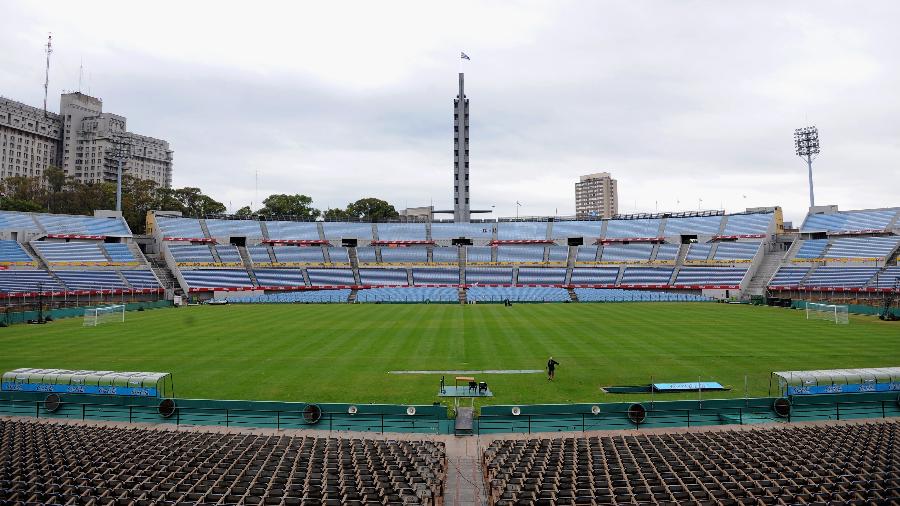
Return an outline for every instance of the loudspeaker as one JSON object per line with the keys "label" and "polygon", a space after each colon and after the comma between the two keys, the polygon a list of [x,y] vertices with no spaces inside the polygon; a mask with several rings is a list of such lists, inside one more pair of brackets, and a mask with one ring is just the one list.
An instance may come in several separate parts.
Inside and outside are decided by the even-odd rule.
{"label": "loudspeaker", "polygon": [[52,413],[58,410],[61,405],[61,399],[59,395],[55,393],[51,393],[45,397],[44,402],[44,409],[48,412]]}
{"label": "loudspeaker", "polygon": [[314,424],[318,423],[321,418],[322,414],[322,410],[318,405],[312,404],[307,404],[303,411],[303,415],[304,421],[308,424]]}
{"label": "loudspeaker", "polygon": [[644,422],[646,418],[646,409],[641,403],[636,403],[629,406],[627,414],[629,419],[636,424],[640,424]]}
{"label": "loudspeaker", "polygon": [[779,398],[774,401],[773,405],[773,409],[778,416],[783,418],[787,418],[790,414],[791,410],[791,403],[789,399],[785,398]]}
{"label": "loudspeaker", "polygon": [[158,412],[160,416],[164,418],[168,418],[175,414],[177,408],[173,399],[163,399],[158,406]]}

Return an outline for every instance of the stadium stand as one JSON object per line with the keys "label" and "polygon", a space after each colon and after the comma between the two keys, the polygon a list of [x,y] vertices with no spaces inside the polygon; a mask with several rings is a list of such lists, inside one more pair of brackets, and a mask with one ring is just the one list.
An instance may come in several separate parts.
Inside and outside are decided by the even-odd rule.
{"label": "stadium stand", "polygon": [[566,264],[568,260],[569,247],[565,246],[561,246],[553,245],[549,247],[548,257],[548,261],[552,263],[561,264]]}
{"label": "stadium stand", "polygon": [[880,260],[884,259],[893,253],[900,244],[900,237],[896,236],[888,236],[884,237],[871,237],[865,238],[847,237],[835,239],[823,257],[827,259],[845,258],[852,259],[875,259]]}
{"label": "stadium stand", "polygon": [[302,286],[306,284],[304,280],[302,272],[298,269],[254,269],[254,273],[256,277],[259,286],[263,287],[288,286]]}
{"label": "stadium stand", "polygon": [[266,227],[268,234],[270,240],[317,241],[321,239],[319,233],[319,224],[314,222],[273,221],[266,221]]}
{"label": "stadium stand", "polygon": [[674,218],[667,218],[663,235],[667,237],[682,235],[715,236],[719,234],[719,230],[724,216],[692,216],[694,217]]}
{"label": "stadium stand", "polygon": [[379,241],[427,241],[425,223],[380,223],[376,225]]}
{"label": "stadium stand", "polygon": [[34,217],[35,215],[31,213],[27,213],[11,211],[0,211],[0,230],[19,231],[28,231],[43,232],[40,228]]}
{"label": "stadium stand", "polygon": [[772,226],[774,222],[774,213],[759,213],[755,214],[746,214],[732,215],[728,216],[723,235],[728,236],[746,236],[767,235],[771,233]]}
{"label": "stadium stand", "polygon": [[434,247],[432,251],[432,263],[447,263],[458,264],[459,260],[459,247]]}
{"label": "stadium stand", "polygon": [[620,283],[622,285],[669,285],[670,280],[674,269],[670,267],[626,267],[622,276]]}
{"label": "stadium stand", "polygon": [[681,293],[674,293],[655,291],[612,289],[574,288],[574,290],[579,302],[690,302],[701,302],[714,300],[700,295]]}
{"label": "stadium stand", "polygon": [[806,240],[802,242],[795,256],[796,259],[814,259],[823,257],[825,249],[827,248],[829,241],[828,239],[814,239],[812,240]]}
{"label": "stadium stand", "polygon": [[49,235],[73,235],[130,237],[132,235],[125,221],[120,218],[104,218],[87,216],[73,215],[35,214],[35,218],[38,223]]}
{"label": "stadium stand", "polygon": [[544,256],[544,246],[540,245],[516,245],[514,246],[499,246],[497,249],[497,263],[542,263]]}
{"label": "stadium stand", "polygon": [[611,285],[615,284],[619,273],[619,267],[577,268],[572,269],[571,284],[604,284]]}
{"label": "stadium stand", "polygon": [[138,263],[139,261],[134,255],[128,245],[123,243],[109,243],[101,245],[112,262],[119,263]]}
{"label": "stadium stand", "polygon": [[375,247],[369,246],[363,247],[357,247],[356,250],[357,259],[360,264],[373,264],[377,263],[376,251]]}
{"label": "stadium stand", "polygon": [[203,231],[199,220],[188,218],[178,218],[172,217],[156,216],[155,221],[160,231],[163,238],[204,238],[206,237]]}
{"label": "stadium stand", "polygon": [[448,240],[456,238],[481,239],[491,240],[493,236],[493,224],[489,223],[431,223],[431,235],[433,240]]}
{"label": "stadium stand", "polygon": [[327,249],[329,256],[331,264],[350,264],[350,261],[348,248],[342,247],[328,247]]}
{"label": "stadium stand", "polygon": [[13,265],[17,264],[30,265],[34,265],[34,260],[22,247],[17,241],[7,240],[0,240],[0,265]]}
{"label": "stadium stand", "polygon": [[69,290],[114,290],[127,289],[128,287],[125,282],[116,271],[106,270],[82,271],[61,270],[55,272],[56,275]]}
{"label": "stadium stand", "polygon": [[357,223],[335,222],[322,222],[325,238],[353,238],[371,241],[373,236],[371,223]]}
{"label": "stadium stand", "polygon": [[319,269],[309,268],[307,272],[311,286],[354,285],[356,284],[352,270],[348,269],[331,269],[325,268]]}
{"label": "stadium stand", "polygon": [[659,232],[660,220],[656,219],[636,219],[632,220],[608,220],[604,238],[655,238],[660,236]]}
{"label": "stadium stand", "polygon": [[466,280],[466,284],[470,285],[475,284],[512,284],[513,269],[501,267],[467,267],[465,272]]}
{"label": "stadium stand", "polygon": [[593,262],[597,260],[597,256],[598,246],[587,246],[583,245],[577,247],[576,262]]}
{"label": "stadium stand", "polygon": [[[415,504],[434,505],[441,501],[447,466],[444,442],[336,438],[195,431],[177,431],[143,428],[45,423],[21,420],[0,420],[0,434],[8,448],[20,449],[14,458],[0,456],[6,466],[0,486],[0,496],[11,503],[32,504],[232,504]],[[42,452],[52,447],[52,463]]]}
{"label": "stadium stand", "polygon": [[222,263],[239,264],[243,263],[237,247],[229,245],[219,245],[213,246]]}
{"label": "stadium stand", "polygon": [[493,441],[483,454],[484,476],[491,504],[820,504],[895,504],[900,496],[896,466],[889,456],[896,452],[896,441],[900,440],[900,424],[893,422],[845,425],[823,425],[731,431],[717,431],[521,440],[500,439]]}
{"label": "stadium stand", "polygon": [[413,263],[427,263],[427,248],[422,246],[415,247],[381,247],[382,263],[388,263],[402,264]]}
{"label": "stadium stand", "polygon": [[467,300],[479,302],[502,302],[507,300],[515,302],[566,302],[571,300],[567,290],[563,288],[547,287],[484,287],[478,286],[468,288],[466,294]]}
{"label": "stadium stand", "polygon": [[491,262],[492,247],[478,247],[468,246],[466,249],[466,259],[467,263],[487,263]]}
{"label": "stadium stand", "polygon": [[255,246],[250,246],[246,247],[247,254],[248,254],[253,264],[268,264],[272,262],[269,252],[268,246],[260,245]]}
{"label": "stadium stand", "polygon": [[[273,246],[272,249],[275,255],[277,263],[283,263],[324,264],[325,260],[322,248],[318,246]],[[266,255],[265,259],[268,259],[268,255]]]}
{"label": "stadium stand", "polygon": [[40,255],[49,263],[91,263],[104,264],[109,263],[109,261],[100,247],[100,243],[94,241],[58,242],[32,241],[31,244]]}
{"label": "stadium stand", "polygon": [[762,243],[758,242],[719,242],[713,260],[722,261],[747,261],[752,260],[759,250]]}
{"label": "stadium stand", "polygon": [[547,240],[547,222],[499,222],[497,225],[497,240]]}
{"label": "stadium stand", "polygon": [[360,283],[364,285],[408,285],[407,273],[405,269],[397,269],[359,268]]}
{"label": "stadium stand", "polygon": [[630,244],[608,244],[604,245],[600,254],[602,262],[645,262],[649,261],[653,248],[653,244],[649,243],[634,243]]}
{"label": "stadium stand", "polygon": [[251,303],[347,303],[351,290],[349,289],[332,289],[330,290],[312,290],[289,292],[281,292],[262,295],[246,296],[229,296],[225,299],[230,303],[236,303],[240,304]]}
{"label": "stadium stand", "polygon": [[663,244],[659,244],[656,256],[654,260],[658,262],[672,262],[676,261],[679,252],[680,246],[679,244],[669,244],[665,243]]}
{"label": "stadium stand", "polygon": [[0,270],[0,292],[8,294],[17,293],[26,293],[41,291],[61,291],[65,288],[46,271],[42,270],[22,269],[14,270]]}
{"label": "stadium stand", "polygon": [[715,267],[682,267],[679,271],[673,285],[728,286],[738,287],[742,281],[747,272],[747,268]]}
{"label": "stadium stand", "polygon": [[713,243],[694,243],[689,246],[688,252],[685,257],[685,260],[690,261],[704,261],[708,259],[712,249]]}
{"label": "stadium stand", "polygon": [[151,270],[121,270],[120,273],[126,280],[130,284],[133,289],[157,289],[162,288],[159,281]]}
{"label": "stadium stand", "polygon": [[556,221],[552,223],[551,234],[551,238],[556,240],[563,239],[581,237],[587,240],[599,238],[601,234],[603,221]]}
{"label": "stadium stand", "polygon": [[449,284],[456,285],[460,283],[459,272],[459,268],[412,268],[413,281],[415,285],[444,284]]}
{"label": "stadium stand", "polygon": [[521,267],[518,272],[517,284],[533,284],[556,285],[564,284],[567,272],[566,268],[555,268],[549,267],[543,268],[539,267],[535,268]]}
{"label": "stadium stand", "polygon": [[808,214],[800,229],[801,233],[826,232],[830,233],[876,231],[884,231],[900,212],[900,208],[891,208],[887,209],[846,211],[829,214]]}
{"label": "stadium stand", "polygon": [[375,288],[359,290],[357,293],[357,301],[364,302],[459,302],[459,296],[457,288],[441,287],[408,287],[404,288]]}
{"label": "stadium stand", "polygon": [[792,287],[799,286],[800,283],[810,270],[810,267],[801,267],[781,266],[774,276],[769,282],[769,286],[777,286]]}
{"label": "stadium stand", "polygon": [[204,288],[248,288],[253,286],[252,280],[247,272],[241,269],[195,269],[191,270],[182,270],[181,274],[191,289]]}
{"label": "stadium stand", "polygon": [[868,283],[874,276],[878,270],[876,267],[855,267],[833,266],[821,266],[813,270],[813,271],[802,285],[809,287],[847,287],[851,288],[862,287]]}
{"label": "stadium stand", "polygon": [[900,265],[888,266],[883,270],[878,272],[872,281],[872,286],[876,288],[893,288],[895,285],[895,280],[900,277]]}
{"label": "stadium stand", "polygon": [[168,244],[168,249],[177,264],[187,263],[215,263],[210,246],[206,245],[172,244]]}
{"label": "stadium stand", "polygon": [[245,237],[249,239],[258,239],[263,237],[262,231],[259,222],[255,220],[234,220],[206,219],[205,222],[207,229],[212,237],[232,237],[236,236]]}

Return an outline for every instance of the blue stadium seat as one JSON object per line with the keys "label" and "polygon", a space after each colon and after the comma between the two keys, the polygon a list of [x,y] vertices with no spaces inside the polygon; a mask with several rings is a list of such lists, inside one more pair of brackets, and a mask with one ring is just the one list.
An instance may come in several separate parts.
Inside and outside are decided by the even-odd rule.
{"label": "blue stadium seat", "polygon": [[319,269],[309,268],[307,273],[311,285],[315,286],[334,285],[356,285],[354,278],[353,273],[350,269],[333,269],[323,268]]}
{"label": "blue stadium seat", "polygon": [[615,289],[601,289],[575,288],[574,290],[579,302],[704,302],[711,301],[714,299],[700,295],[654,291]]}
{"label": "blue stadium seat", "polygon": [[251,263],[258,264],[265,263],[263,264],[271,263],[272,261],[270,256],[268,247],[264,245],[258,245],[256,246],[249,246],[246,248],[247,252],[251,259]]}
{"label": "blue stadium seat", "polygon": [[488,247],[480,247],[468,246],[466,249],[466,259],[467,263],[476,263],[474,262],[482,263],[491,262],[491,258],[492,248]]}
{"label": "blue stadium seat", "polygon": [[871,258],[884,259],[890,255],[900,244],[900,237],[896,236],[889,236],[885,237],[851,238],[838,238],[831,245],[824,257],[827,258]]}
{"label": "blue stadium seat", "polygon": [[679,271],[673,285],[712,285],[735,286],[740,284],[747,272],[747,268],[729,267],[682,267]]}
{"label": "blue stadium seat", "polygon": [[713,244],[711,243],[694,243],[689,245],[689,249],[685,257],[685,260],[698,261],[708,260]]}
{"label": "blue stadium seat", "polygon": [[54,273],[69,290],[113,290],[126,289],[129,287],[116,271],[108,270],[86,271],[81,271],[61,270]]}
{"label": "blue stadium seat", "polygon": [[181,218],[157,216],[155,220],[163,237],[182,238],[204,238],[206,237],[203,231],[199,220],[191,218]]}
{"label": "blue stadium seat", "polygon": [[114,262],[124,263],[137,262],[139,261],[133,254],[128,245],[123,243],[109,243],[107,244],[103,244],[103,248],[110,259]]}
{"label": "blue stadium seat", "polygon": [[572,270],[571,284],[615,284],[619,271],[619,267],[594,267],[582,268],[577,267]]}
{"label": "blue stadium seat", "polygon": [[678,253],[680,248],[680,244],[672,244],[664,243],[658,245],[657,254],[655,258],[656,261],[676,261]]}
{"label": "blue stadium seat", "polygon": [[497,225],[498,234],[497,235],[498,240],[547,240],[547,222],[499,222]]}
{"label": "blue stadium seat", "polygon": [[263,237],[262,231],[259,222],[255,220],[232,220],[206,219],[205,222],[207,229],[212,237],[228,237],[241,236],[250,239],[258,239]]}
{"label": "blue stadium seat", "polygon": [[272,246],[277,262],[284,263],[299,263],[320,264],[325,263],[325,260],[322,247],[318,246]]}
{"label": "blue stadium seat", "polygon": [[459,248],[455,246],[450,247],[434,247],[432,251],[432,262],[437,263],[447,263],[458,264],[459,260]]}
{"label": "blue stadium seat", "polygon": [[538,284],[557,285],[564,284],[567,270],[566,268],[555,268],[549,267],[543,268],[539,267],[535,268],[519,267],[517,284]]}
{"label": "blue stadium seat", "polygon": [[466,284],[470,285],[475,284],[512,284],[513,269],[501,267],[466,267]]}
{"label": "blue stadium seat", "polygon": [[192,270],[182,270],[181,273],[191,289],[204,288],[231,288],[252,287],[253,285],[248,273],[241,269],[196,269]]}
{"label": "blue stadium seat", "polygon": [[891,209],[875,210],[845,211],[832,214],[809,214],[800,228],[802,233],[821,232],[853,232],[871,230],[884,231],[890,223],[900,212],[900,208],[889,208]]}
{"label": "blue stadium seat", "polygon": [[863,267],[823,266],[815,269],[802,285],[809,287],[838,287],[857,288],[866,285],[869,280],[871,280],[879,269],[874,267]]}
{"label": "blue stadium seat", "polygon": [[583,245],[577,247],[576,262],[592,262],[597,261],[597,256],[598,246],[591,246]]}
{"label": "blue stadium seat", "polygon": [[779,269],[769,282],[769,286],[799,286],[800,282],[806,275],[809,271],[811,267],[798,267],[782,266]]}
{"label": "blue stadium seat", "polygon": [[431,235],[433,240],[446,240],[463,237],[470,239],[485,239],[490,240],[493,236],[493,223],[431,223]]}
{"label": "blue stadium seat", "polygon": [[745,214],[728,216],[723,235],[729,236],[744,235],[764,235],[768,234],[774,221],[774,213],[759,213],[755,214]]}
{"label": "blue stadium seat", "polygon": [[405,247],[396,247],[394,248],[383,246],[381,247],[382,263],[397,263],[401,264],[408,263],[427,263],[427,248],[423,246]]}
{"label": "blue stadium seat", "polygon": [[131,232],[124,220],[118,217],[106,218],[89,216],[73,215],[35,214],[35,219],[48,234],[73,235],[90,235],[131,237]]}
{"label": "blue stadium seat", "polygon": [[120,273],[134,289],[157,289],[161,288],[159,281],[151,270],[121,270]]}
{"label": "blue stadium seat", "polygon": [[359,268],[360,283],[364,285],[408,285],[407,273],[405,269],[397,269]]}
{"label": "blue stadium seat", "polygon": [[31,213],[26,213],[11,211],[0,211],[0,230],[9,231],[22,231],[43,232],[35,219],[35,215]]}
{"label": "blue stadium seat", "polygon": [[735,260],[752,260],[759,250],[761,246],[762,242],[720,242],[717,247],[714,259],[722,261]]}
{"label": "blue stadium seat", "polygon": [[630,244],[605,244],[601,252],[601,261],[608,262],[620,262],[649,261],[653,248],[653,244],[649,243],[632,243]]}
{"label": "blue stadium seat", "polygon": [[497,261],[500,263],[539,263],[543,262],[544,252],[544,246],[540,245],[516,245],[512,246],[499,246],[497,249]]}
{"label": "blue stadium seat", "polygon": [[7,240],[0,240],[0,263],[29,263],[34,261],[21,245],[17,241]]}
{"label": "blue stadium seat", "polygon": [[65,288],[59,284],[49,273],[43,270],[31,269],[18,269],[14,270],[0,270],[0,293],[13,294],[11,293],[34,292],[39,290],[48,291],[61,291]]}
{"label": "blue stadium seat", "polygon": [[459,268],[413,268],[412,271],[414,284],[418,285],[433,284],[459,284]]}
{"label": "blue stadium seat", "polygon": [[358,223],[336,222],[322,222],[325,238],[353,238],[371,241],[373,238],[372,227],[372,223]]}
{"label": "blue stadium seat", "polygon": [[276,240],[298,240],[313,241],[321,239],[319,233],[318,223],[314,222],[273,221],[267,221],[266,224],[269,239]]}
{"label": "blue stadium seat", "polygon": [[617,220],[613,219],[607,222],[606,232],[604,238],[654,238],[660,236],[659,232],[660,220],[656,219]]}
{"label": "blue stadium seat", "polygon": [[670,267],[626,267],[623,274],[620,284],[625,285],[643,285],[647,284],[654,285],[668,285],[674,269]]}
{"label": "blue stadium seat", "polygon": [[76,262],[107,263],[109,262],[100,247],[100,243],[96,242],[79,241],[71,242],[56,242],[32,241],[32,245],[49,263]]}
{"label": "blue stadium seat", "polygon": [[814,240],[804,240],[801,245],[794,258],[801,259],[821,258],[823,255],[829,241],[826,239],[816,239]]}
{"label": "blue stadium seat", "polygon": [[881,271],[878,272],[872,281],[872,286],[878,288],[894,288],[896,279],[900,277],[900,265],[896,265],[887,267]]}
{"label": "blue stadium seat", "polygon": [[210,246],[206,245],[174,244],[168,243],[168,249],[177,263],[215,263]]}
{"label": "blue stadium seat", "polygon": [[242,259],[238,250],[237,247],[229,245],[218,245],[214,247],[222,263],[242,263]]}
{"label": "blue stadium seat", "polygon": [[705,235],[714,236],[719,234],[719,230],[724,216],[694,216],[696,217],[674,218],[667,218],[664,231],[664,235],[667,237],[682,235]]}
{"label": "blue stadium seat", "polygon": [[426,234],[426,227],[425,223],[380,223],[376,225],[377,229],[378,237],[380,241],[424,241],[427,239]]}
{"label": "blue stadium seat", "polygon": [[507,300],[517,302],[563,302],[571,300],[568,292],[565,288],[547,287],[471,287],[467,289],[467,300],[478,302],[501,302]]}
{"label": "blue stadium seat", "polygon": [[347,303],[351,291],[350,289],[335,289],[331,290],[313,290],[290,292],[281,292],[263,295],[247,296],[232,296],[226,297],[229,303],[245,304],[254,303]]}
{"label": "blue stadium seat", "polygon": [[559,263],[564,264],[568,261],[568,257],[569,249],[567,246],[561,246],[553,245],[549,247],[549,252],[548,261],[554,263]]}
{"label": "blue stadium seat", "polygon": [[373,264],[377,262],[376,250],[375,247],[369,246],[363,247],[357,247],[356,249],[357,259],[360,264]]}
{"label": "blue stadium seat", "polygon": [[552,223],[551,236],[552,239],[563,239],[580,237],[588,239],[596,239],[600,237],[602,228],[602,221],[556,221]]}
{"label": "blue stadium seat", "polygon": [[254,273],[257,279],[259,286],[301,286],[306,284],[303,277],[302,272],[298,269],[254,269]]}
{"label": "blue stadium seat", "polygon": [[427,301],[434,302],[459,302],[459,297],[457,288],[444,287],[407,287],[403,288],[377,288],[358,290],[356,301],[363,302],[423,302]]}

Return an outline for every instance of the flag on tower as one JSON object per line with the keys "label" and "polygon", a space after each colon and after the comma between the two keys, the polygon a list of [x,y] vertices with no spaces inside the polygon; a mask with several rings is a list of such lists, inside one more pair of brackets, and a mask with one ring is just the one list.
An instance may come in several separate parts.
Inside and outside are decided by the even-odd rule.
{"label": "flag on tower", "polygon": [[461,52],[461,59],[470,60],[470,57],[466,54],[463,52]]}

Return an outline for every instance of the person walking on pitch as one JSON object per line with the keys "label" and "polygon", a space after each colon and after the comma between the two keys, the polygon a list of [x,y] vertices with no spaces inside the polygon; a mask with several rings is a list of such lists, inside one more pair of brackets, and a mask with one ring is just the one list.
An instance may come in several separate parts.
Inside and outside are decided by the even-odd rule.
{"label": "person walking on pitch", "polygon": [[555,376],[555,368],[560,362],[555,361],[551,355],[548,361],[547,365],[548,375],[548,381],[552,381]]}

